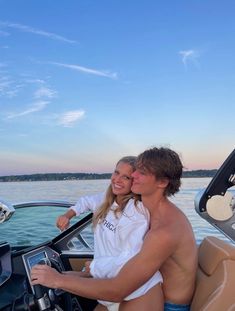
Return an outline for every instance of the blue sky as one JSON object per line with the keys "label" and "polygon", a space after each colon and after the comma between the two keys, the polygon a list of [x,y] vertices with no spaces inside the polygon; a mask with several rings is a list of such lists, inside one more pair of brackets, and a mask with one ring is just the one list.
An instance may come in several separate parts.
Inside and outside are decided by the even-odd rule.
{"label": "blue sky", "polygon": [[23,174],[54,172],[111,172],[116,161],[124,155],[135,155],[152,146],[168,146],[180,154],[185,167],[190,170],[218,168],[235,146],[235,32],[235,1],[199,0],[166,1],[148,0],[104,0],[63,0],[57,1],[15,0],[0,0],[0,141],[1,145],[0,160],[0,175]]}

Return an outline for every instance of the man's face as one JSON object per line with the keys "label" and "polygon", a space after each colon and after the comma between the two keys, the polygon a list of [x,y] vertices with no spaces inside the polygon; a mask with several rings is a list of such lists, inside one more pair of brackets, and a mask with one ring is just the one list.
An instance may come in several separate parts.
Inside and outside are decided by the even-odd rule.
{"label": "man's face", "polygon": [[143,168],[137,168],[132,174],[133,180],[133,184],[131,190],[135,193],[143,195],[146,195],[152,192],[156,189],[157,185],[157,183],[156,179],[154,175]]}

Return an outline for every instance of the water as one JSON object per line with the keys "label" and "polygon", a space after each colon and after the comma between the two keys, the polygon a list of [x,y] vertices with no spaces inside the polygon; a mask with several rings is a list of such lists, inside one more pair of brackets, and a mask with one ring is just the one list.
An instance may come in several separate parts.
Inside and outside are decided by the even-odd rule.
{"label": "water", "polygon": [[17,182],[0,182],[0,198],[11,202],[12,203],[25,202],[35,200],[55,200],[76,201],[79,196],[93,194],[98,193],[105,190],[109,184],[109,180],[67,180],[65,181],[51,181]]}
{"label": "water", "polygon": [[[0,198],[13,203],[42,200],[62,200],[76,202],[77,198],[84,195],[94,194],[105,190],[109,184],[109,180],[75,180],[71,181],[18,182],[0,182]],[[58,209],[53,210],[45,209],[46,213],[40,208],[35,207],[27,211],[27,217],[21,214],[17,211],[9,221],[0,225],[0,242],[5,240],[14,242],[14,245],[19,244],[24,244],[28,242],[37,243],[47,240],[58,234],[58,230],[55,226],[55,220],[59,214],[64,213],[64,210]],[[224,240],[228,241],[226,237],[199,216],[194,209],[194,197],[199,191],[207,186],[212,178],[183,178],[180,192],[175,195],[171,200],[184,212],[191,222],[198,244],[206,235],[214,235]],[[40,221],[37,223],[37,227],[30,227],[31,222],[35,226],[35,222],[31,221],[40,218]],[[18,227],[13,227],[13,219]],[[25,234],[26,230],[26,225],[29,226],[27,230],[27,235]],[[14,236],[14,232],[17,232],[17,236]],[[17,221],[17,217],[22,218]],[[37,234],[34,233],[37,229]]]}

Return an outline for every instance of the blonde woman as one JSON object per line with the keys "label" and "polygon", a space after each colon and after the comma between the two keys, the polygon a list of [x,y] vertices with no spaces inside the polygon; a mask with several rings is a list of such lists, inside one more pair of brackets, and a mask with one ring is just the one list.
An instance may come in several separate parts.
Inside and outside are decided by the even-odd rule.
{"label": "blonde woman", "polygon": [[[141,248],[145,234],[149,228],[149,215],[148,211],[143,205],[139,196],[131,192],[132,180],[132,174],[135,169],[135,165],[136,157],[128,156],[119,160],[111,177],[111,182],[105,194],[104,193],[92,196],[85,196],[80,198],[75,205],[70,208],[65,214],[58,217],[57,222],[57,226],[62,230],[66,229],[69,225],[70,219],[90,210],[94,213],[93,221],[94,225],[94,259],[87,266],[84,276],[91,276],[97,278],[110,278],[115,276],[129,259],[138,253]],[[134,302],[133,300],[146,294],[151,289],[154,293],[155,297],[159,297],[158,302],[158,309],[155,304],[155,310],[163,310],[163,299],[161,289],[162,276],[158,270],[149,281],[125,298],[125,309]],[[111,302],[103,301],[99,300],[99,304],[95,310],[118,310],[120,304]]]}

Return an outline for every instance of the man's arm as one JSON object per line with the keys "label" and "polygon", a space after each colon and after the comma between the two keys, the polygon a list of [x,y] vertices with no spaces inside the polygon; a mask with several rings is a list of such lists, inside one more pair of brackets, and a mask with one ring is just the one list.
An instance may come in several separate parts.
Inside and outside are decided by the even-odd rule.
{"label": "man's arm", "polygon": [[170,234],[168,228],[163,228],[156,230],[150,230],[147,234],[140,252],[126,263],[114,279],[116,281],[115,286],[117,286],[122,293],[122,297],[124,298],[135,290],[141,286],[146,282],[153,276],[155,272],[159,270],[162,265],[174,252],[176,248],[177,243],[177,239],[175,235]]}
{"label": "man's arm", "polygon": [[82,278],[74,274],[70,275],[65,273],[61,274],[48,266],[40,265],[33,267],[31,276],[33,285],[38,284],[53,288],[60,288],[66,291],[82,296],[93,299],[99,299],[117,302],[122,301],[127,296],[146,282],[161,266],[164,261],[174,252],[176,243],[175,236],[168,233],[169,231],[163,228],[155,231],[150,230],[147,234],[140,252],[125,264],[116,277],[109,279],[104,279]]}

